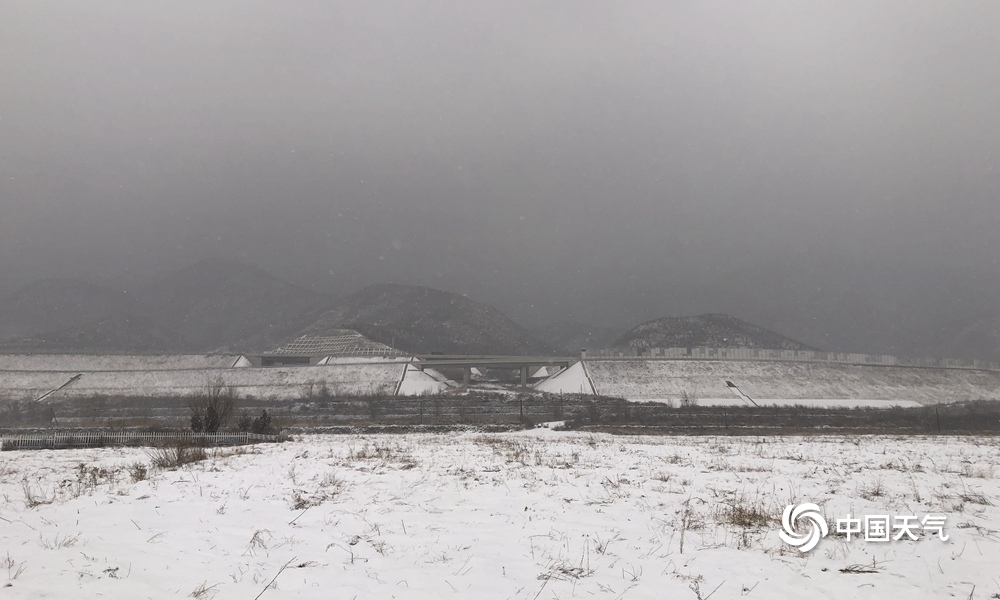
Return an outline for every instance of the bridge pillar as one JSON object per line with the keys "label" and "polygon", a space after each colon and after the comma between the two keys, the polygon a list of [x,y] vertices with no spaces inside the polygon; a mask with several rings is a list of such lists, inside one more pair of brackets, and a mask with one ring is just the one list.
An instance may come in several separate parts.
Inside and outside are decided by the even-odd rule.
{"label": "bridge pillar", "polygon": [[528,366],[522,366],[520,369],[520,382],[522,386],[526,386],[528,379]]}
{"label": "bridge pillar", "polygon": [[463,383],[467,385],[471,383],[471,367],[465,367],[463,370]]}

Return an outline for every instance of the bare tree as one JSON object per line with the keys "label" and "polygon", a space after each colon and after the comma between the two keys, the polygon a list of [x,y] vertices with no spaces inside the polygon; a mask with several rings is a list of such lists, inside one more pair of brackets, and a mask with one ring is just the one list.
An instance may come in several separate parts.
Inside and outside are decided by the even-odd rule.
{"label": "bare tree", "polygon": [[191,415],[191,429],[197,432],[216,433],[229,421],[235,411],[237,398],[235,386],[228,385],[220,378],[209,384],[205,394],[192,399],[189,404]]}

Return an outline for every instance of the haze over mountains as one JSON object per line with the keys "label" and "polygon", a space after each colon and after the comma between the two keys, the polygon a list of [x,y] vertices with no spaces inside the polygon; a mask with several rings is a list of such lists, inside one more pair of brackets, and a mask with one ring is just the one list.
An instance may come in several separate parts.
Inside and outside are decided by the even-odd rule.
{"label": "haze over mountains", "polygon": [[[409,352],[471,354],[577,354],[581,348],[699,346],[866,351],[858,347],[797,341],[794,326],[776,332],[723,313],[688,317],[664,317],[640,324],[628,331],[597,323],[557,321],[528,329],[491,305],[462,295],[420,286],[381,283],[341,296],[321,293],[293,284],[253,266],[225,260],[204,260],[148,286],[126,292],[109,290],[82,280],[43,280],[27,286],[0,301],[0,352],[266,352],[303,335],[322,335],[331,330],[352,329],[375,341]],[[963,318],[958,310],[949,328],[921,329],[918,321],[909,321],[911,343],[894,352],[901,356],[957,357],[994,358],[1000,355],[1000,319],[989,311]],[[858,315],[858,321],[872,324],[872,338],[904,321],[885,311]],[[822,338],[813,331],[810,339]]]}
{"label": "haze over mountains", "polygon": [[535,336],[548,342],[561,354],[568,355],[574,355],[587,348],[604,348],[621,333],[618,328],[574,321],[556,321],[540,326],[534,330]]}
{"label": "haze over mountains", "polygon": [[[31,307],[21,304],[17,312],[22,320],[44,325],[44,315],[54,306],[73,323],[68,327],[39,327],[28,335],[10,336],[4,345],[11,349],[53,351],[118,352],[195,352],[269,348],[281,343],[307,324],[332,302],[332,298],[283,281],[255,267],[228,261],[206,260],[173,274],[157,283],[129,294],[92,294],[93,305],[82,303],[76,295],[78,286],[63,289],[64,294]],[[102,318],[86,322],[87,315],[103,312]],[[7,310],[0,306],[0,320],[6,320]],[[116,299],[108,304],[108,296]]]}
{"label": "haze over mountains", "polygon": [[323,313],[304,333],[312,335],[321,335],[329,328],[344,327],[355,329],[369,338],[409,352],[443,352],[459,354],[504,354],[508,355],[547,354],[549,350],[543,342],[534,338],[522,327],[494,307],[470,300],[462,296],[425,287],[390,284],[382,284],[365,288],[338,301],[336,305]]}
{"label": "haze over mountains", "polygon": [[[1000,317],[1000,128],[995,99],[1000,96],[1000,3],[892,2],[777,3],[762,11],[753,3],[649,2],[488,3],[448,0],[433,3],[330,1],[297,6],[229,0],[140,3],[115,0],[84,2],[22,2],[4,14],[0,140],[0,298],[38,280],[74,278],[116,290],[91,313],[10,322],[6,333],[17,336],[40,327],[61,331],[115,315],[102,329],[79,332],[80,343],[135,345],[146,335],[160,348],[270,338],[256,332],[254,320],[207,336],[196,326],[174,328],[137,300],[107,311],[126,288],[128,298],[194,262],[214,256],[256,265],[285,281],[335,300],[371,285],[393,282],[455,292],[497,308],[539,339],[550,324],[565,321],[583,324],[551,335],[561,349],[599,344],[595,328],[610,327],[616,336],[640,322],[670,316],[727,313],[817,348],[874,353],[997,358]],[[277,331],[296,328],[296,317],[259,322]],[[308,314],[313,304],[288,298],[287,305]],[[209,308],[183,305],[193,322]]]}
{"label": "haze over mountains", "polygon": [[206,260],[182,270],[153,285],[130,294],[117,294],[83,282],[40,282],[18,292],[0,304],[0,323],[9,324],[0,338],[0,350],[24,352],[207,352],[214,351],[259,352],[271,350],[302,335],[323,335],[342,328],[353,329],[372,339],[406,351],[476,354],[548,354],[553,350],[495,308],[454,294],[422,287],[388,284],[372,286],[341,298],[292,285],[255,267],[229,261]]}
{"label": "haze over mountains", "polygon": [[29,285],[2,299],[0,306],[0,340],[13,339],[35,335],[42,332],[82,327],[111,315],[125,306],[124,295],[85,281],[68,279],[46,279]]}

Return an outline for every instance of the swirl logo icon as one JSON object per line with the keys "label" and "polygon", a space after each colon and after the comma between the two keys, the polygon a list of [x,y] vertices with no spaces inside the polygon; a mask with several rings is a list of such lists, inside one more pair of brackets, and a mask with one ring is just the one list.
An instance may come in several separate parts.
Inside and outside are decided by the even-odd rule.
{"label": "swirl logo icon", "polygon": [[[782,529],[779,533],[780,540],[796,548],[802,553],[806,553],[814,549],[821,539],[828,534],[828,526],[817,505],[812,503],[804,503],[799,505],[789,505],[784,509],[782,517]],[[800,532],[797,528],[800,521],[808,522],[809,530]]]}

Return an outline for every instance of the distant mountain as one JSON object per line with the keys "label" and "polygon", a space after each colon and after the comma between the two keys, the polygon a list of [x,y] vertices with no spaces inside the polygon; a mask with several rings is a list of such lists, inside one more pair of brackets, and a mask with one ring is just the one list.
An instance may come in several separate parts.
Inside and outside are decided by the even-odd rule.
{"label": "distant mountain", "polygon": [[0,352],[7,353],[36,352],[123,353],[138,352],[199,352],[205,349],[187,347],[181,337],[175,334],[170,326],[140,315],[120,313],[82,327],[69,328],[0,342]]}
{"label": "distant mountain", "polygon": [[424,287],[393,284],[382,284],[368,287],[346,297],[324,313],[311,325],[302,331],[300,335],[325,335],[330,329],[345,328],[356,330],[368,338],[408,352],[420,353],[441,352],[445,353],[511,355],[545,353],[548,348],[520,326],[494,307],[471,300],[461,295]]}
{"label": "distant mountain", "polygon": [[611,347],[644,349],[662,347],[743,347],[767,349],[800,350],[812,350],[815,349],[771,331],[726,314],[706,314],[692,317],[667,317],[646,322],[637,326],[613,342]]}
{"label": "distant mountain", "polygon": [[805,272],[791,271],[779,261],[759,268],[739,270],[700,290],[698,296],[669,304],[654,296],[643,310],[646,315],[656,307],[681,304],[718,306],[720,312],[734,311],[751,321],[805,343],[830,351],[887,354],[905,357],[974,358],[1000,360],[1000,332],[990,323],[996,323],[1000,305],[1000,280],[997,271],[974,271],[955,266],[942,271],[940,267],[920,266],[906,268],[872,258],[855,262],[820,265]]}
{"label": "distant mountain", "polygon": [[551,347],[559,354],[571,356],[579,354],[583,348],[593,349],[606,347],[619,335],[620,329],[569,321],[560,321],[547,324],[538,328],[533,331],[534,335]]}
{"label": "distant mountain", "polygon": [[134,295],[129,303],[110,315],[85,325],[38,333],[0,344],[0,349],[24,351],[163,352],[252,351],[270,349],[292,337],[333,303],[333,298],[283,281],[255,267],[227,261],[207,260],[178,272]]}
{"label": "distant mountain", "polygon": [[119,310],[126,304],[124,295],[85,281],[69,279],[44,279],[27,286],[0,300],[0,341],[37,335],[44,332],[79,327],[107,317]]}
{"label": "distant mountain", "polygon": [[283,281],[256,267],[228,261],[212,260],[201,262],[177,273],[141,292],[139,301],[143,314],[170,325],[189,348],[248,351],[270,348],[316,318],[335,299]]}
{"label": "distant mountain", "polygon": [[939,329],[936,333],[934,345],[926,344],[932,349],[925,355],[955,358],[984,358],[996,360],[1000,357],[1000,311],[994,310],[954,322],[952,326]]}

